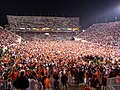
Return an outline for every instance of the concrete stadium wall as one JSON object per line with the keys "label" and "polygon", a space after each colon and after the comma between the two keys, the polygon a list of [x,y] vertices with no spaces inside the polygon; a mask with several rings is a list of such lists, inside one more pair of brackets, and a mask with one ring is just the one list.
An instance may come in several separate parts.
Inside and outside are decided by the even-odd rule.
{"label": "concrete stadium wall", "polygon": [[[30,32],[25,32],[17,31],[16,34],[17,34],[23,38],[23,39],[28,40],[42,39],[51,40],[71,40],[72,38],[73,37],[77,35],[77,33],[76,32],[34,32],[28,31]],[[46,33],[47,33],[50,35],[46,35]]]}

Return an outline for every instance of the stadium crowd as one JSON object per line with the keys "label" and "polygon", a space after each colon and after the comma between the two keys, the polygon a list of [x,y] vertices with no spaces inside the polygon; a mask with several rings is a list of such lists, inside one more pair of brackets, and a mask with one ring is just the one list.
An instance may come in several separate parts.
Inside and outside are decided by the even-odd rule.
{"label": "stadium crowd", "polygon": [[102,23],[94,24],[90,27],[84,32],[81,34],[76,37],[78,37],[91,42],[104,44],[105,45],[120,46],[120,40],[119,42],[120,32],[120,22],[111,22],[107,23]]}
{"label": "stadium crowd", "polygon": [[74,18],[72,17],[36,17],[32,16],[34,17],[28,16],[8,16],[8,20],[9,20],[12,27],[12,28],[19,29],[22,27],[28,28],[32,28],[30,29],[35,28],[41,28],[39,27],[44,28],[50,28],[55,30],[56,28],[56,31],[58,27],[61,28],[67,28],[71,27],[74,28],[78,28],[79,26],[79,18],[75,17]]}
{"label": "stadium crowd", "polygon": [[[120,67],[119,63],[120,61],[119,56],[116,56],[116,50],[111,46],[103,45],[105,46],[95,43],[88,42],[72,41],[66,41],[62,40],[56,41],[41,40],[29,41],[23,41],[21,44],[17,42],[17,36],[11,32],[0,30],[0,46],[1,44],[0,51],[0,87],[4,86],[7,90],[13,90],[13,88],[19,90],[62,90],[63,88],[66,90],[71,86],[74,81],[76,87],[80,84],[84,86],[85,87],[80,87],[81,89],[79,90],[87,90],[96,89],[101,90],[101,86],[106,86],[106,82],[107,78],[120,76]],[[120,84],[120,81],[116,82]]]}
{"label": "stadium crowd", "polygon": [[3,29],[0,29],[0,46],[5,45],[3,46],[7,46],[14,43],[17,43],[17,40],[18,36],[11,32],[7,31]]}

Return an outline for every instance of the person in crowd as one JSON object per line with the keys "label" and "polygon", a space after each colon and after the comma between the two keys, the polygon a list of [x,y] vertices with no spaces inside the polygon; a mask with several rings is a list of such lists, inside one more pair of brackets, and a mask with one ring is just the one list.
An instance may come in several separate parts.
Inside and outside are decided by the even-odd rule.
{"label": "person in crowd", "polygon": [[96,89],[99,84],[99,81],[96,75],[93,75],[91,79],[91,87],[94,89]]}
{"label": "person in crowd", "polygon": [[25,90],[40,90],[40,86],[38,82],[34,76],[32,75],[30,75],[28,80],[29,82],[29,87]]}
{"label": "person in crowd", "polygon": [[51,86],[50,81],[50,76],[48,75],[45,80],[45,84],[46,90],[50,90]]}
{"label": "person in crowd", "polygon": [[8,77],[7,84],[6,90],[12,90],[13,88],[12,84],[12,80],[9,78]]}
{"label": "person in crowd", "polygon": [[61,81],[64,88],[65,86],[65,90],[67,90],[67,85],[68,77],[66,73],[64,71],[62,74]]}
{"label": "person in crowd", "polygon": [[54,80],[54,84],[53,82],[54,86],[54,90],[59,90],[60,89],[59,85],[59,81],[58,80]]}
{"label": "person in crowd", "polygon": [[25,71],[23,70],[20,71],[20,75],[14,82],[14,84],[13,84],[16,89],[22,90],[26,90],[29,86],[29,82],[25,75]]}
{"label": "person in crowd", "polygon": [[42,89],[45,90],[46,89],[45,84],[46,76],[44,74],[41,78],[42,85]]}

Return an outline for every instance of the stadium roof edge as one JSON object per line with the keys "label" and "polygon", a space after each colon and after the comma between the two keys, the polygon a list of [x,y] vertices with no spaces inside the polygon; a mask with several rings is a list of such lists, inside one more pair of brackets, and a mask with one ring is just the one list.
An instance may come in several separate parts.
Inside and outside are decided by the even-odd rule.
{"label": "stadium roof edge", "polygon": [[100,22],[92,24],[93,25],[100,24],[102,24],[109,23],[107,24],[111,23],[115,23],[120,22],[120,21],[112,21],[108,22]]}
{"label": "stadium roof edge", "polygon": [[73,16],[74,17],[66,16],[36,16],[38,15],[34,16],[30,15],[32,16],[28,15],[24,16],[26,15],[21,16],[23,15],[6,15],[9,16],[20,17],[24,17],[22,16],[27,17],[64,17],[68,18],[66,17],[71,18],[81,18],[79,17],[75,17]]}

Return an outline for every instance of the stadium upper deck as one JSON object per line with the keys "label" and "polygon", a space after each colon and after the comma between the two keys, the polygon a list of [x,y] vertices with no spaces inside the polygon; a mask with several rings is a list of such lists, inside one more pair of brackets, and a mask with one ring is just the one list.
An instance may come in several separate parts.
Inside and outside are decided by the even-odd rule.
{"label": "stadium upper deck", "polygon": [[22,31],[26,30],[31,31],[29,30],[40,31],[57,31],[55,30],[60,31],[72,31],[79,30],[79,18],[77,17],[54,17],[38,16],[17,16],[7,15],[8,23],[10,24],[10,28],[14,30],[22,30],[20,31],[24,30]]}

